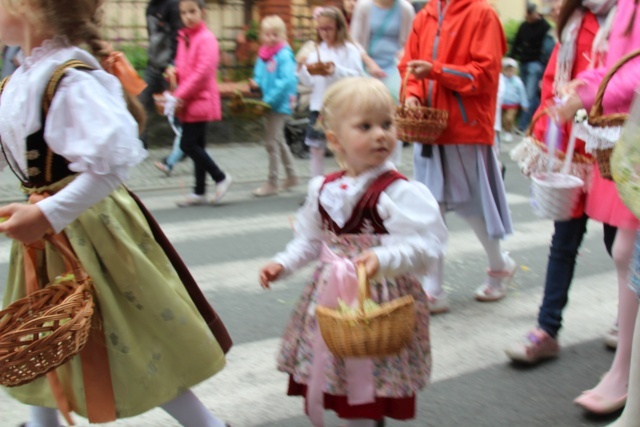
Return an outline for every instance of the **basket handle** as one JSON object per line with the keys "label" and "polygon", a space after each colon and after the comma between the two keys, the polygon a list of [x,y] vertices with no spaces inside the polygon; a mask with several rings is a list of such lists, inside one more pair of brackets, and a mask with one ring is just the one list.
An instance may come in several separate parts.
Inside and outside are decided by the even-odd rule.
{"label": "basket handle", "polygon": [[371,297],[369,280],[367,276],[366,267],[364,263],[358,263],[357,266],[358,290],[358,301],[360,312],[364,315],[364,302]]}
{"label": "basket handle", "polygon": [[615,113],[603,116],[603,108],[602,103],[606,89],[610,81],[617,71],[621,68],[628,62],[636,57],[640,56],[640,48],[622,57],[607,73],[603,79],[599,87],[592,107],[587,122],[593,126],[601,127],[610,126],[621,126],[626,120],[628,116],[628,113]]}
{"label": "basket handle", "polygon": [[170,74],[168,79],[169,81],[169,91],[172,93],[176,90],[177,86],[177,77],[175,72],[171,74]]}
{"label": "basket handle", "polygon": [[540,119],[546,115],[548,114],[548,109],[545,108],[534,115],[525,133],[525,136],[530,137],[532,136],[534,128],[538,121]]}
{"label": "basket handle", "polygon": [[[400,99],[399,100],[400,104],[403,108],[405,107],[406,95],[406,91],[409,78],[411,73],[410,71],[413,67],[407,67],[403,78],[400,95]],[[426,86],[424,80],[426,79],[420,79],[423,89],[423,94],[427,93],[426,92]],[[421,104],[425,105],[424,104],[421,99]]]}

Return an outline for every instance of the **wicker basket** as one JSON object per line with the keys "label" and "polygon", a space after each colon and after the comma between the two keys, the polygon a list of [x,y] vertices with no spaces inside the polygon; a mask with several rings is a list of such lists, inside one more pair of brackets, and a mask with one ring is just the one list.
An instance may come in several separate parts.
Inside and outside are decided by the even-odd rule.
{"label": "wicker basket", "polygon": [[[603,79],[598,89],[593,105],[589,114],[588,121],[589,125],[596,127],[623,126],[628,117],[628,113],[616,113],[604,115],[602,102],[609,82],[618,70],[623,67],[626,63],[640,55],[640,48],[628,54],[619,60],[607,73]],[[611,173],[610,160],[612,148],[601,149],[596,150],[594,154],[596,158],[600,174],[604,179],[613,180]]]}
{"label": "wicker basket", "polygon": [[[60,234],[46,238],[64,258],[68,274],[72,274],[72,278],[36,291],[28,290],[28,296],[16,301],[0,312],[0,384],[9,387],[17,386],[28,383],[46,374],[50,371],[65,363],[83,348],[87,340],[91,326],[91,318],[94,311],[94,304],[91,292],[92,287],[90,278],[84,272],[65,237]],[[25,248],[25,263],[31,263],[31,267],[36,272],[33,249]]]}
{"label": "wicker basket", "polygon": [[[523,174],[528,177],[535,173],[547,171],[549,162],[547,145],[534,137],[533,132],[536,124],[541,118],[546,117],[548,110],[545,109],[540,111],[533,117],[522,141],[511,150],[510,155],[511,159],[517,162],[520,169]],[[589,179],[593,164],[595,160],[591,155],[577,153],[573,153],[569,174],[576,176],[587,183]],[[564,152],[556,149],[554,153],[554,157],[551,167],[551,172],[559,172],[563,165],[566,156]]]}
{"label": "wicker basket", "polygon": [[382,303],[380,308],[364,313],[363,302],[370,297],[369,282],[363,265],[358,265],[358,296],[360,308],[353,314],[345,314],[331,308],[320,306],[316,307],[316,315],[322,336],[330,352],[338,357],[379,357],[397,354],[410,343],[413,338],[415,321],[415,313],[414,300],[412,296],[404,296],[386,303]]}
{"label": "wicker basket", "polygon": [[317,54],[318,62],[309,64],[306,64],[306,68],[310,75],[314,75],[325,76],[332,74],[331,67],[335,66],[333,62],[322,62],[320,57],[320,53],[317,43],[315,47]]}
{"label": "wicker basket", "polygon": [[400,97],[400,103],[396,108],[396,112],[395,116],[398,135],[398,139],[405,142],[416,142],[424,144],[433,144],[440,136],[447,126],[448,118],[448,111],[424,106],[416,107],[410,107],[406,105],[406,90],[410,71],[407,70],[403,79]]}
{"label": "wicker basket", "polygon": [[233,95],[231,102],[229,104],[229,110],[232,116],[250,119],[255,119],[263,116],[267,114],[271,111],[271,106],[263,101],[245,98],[239,90],[236,90]]}
{"label": "wicker basket", "polygon": [[[165,115],[164,111],[166,102],[166,99],[164,93],[153,94],[153,97],[157,112],[161,115]],[[175,72],[169,76],[169,92],[173,93],[177,87],[177,82]],[[174,113],[175,116],[179,116],[182,111],[182,105],[176,105]]]}

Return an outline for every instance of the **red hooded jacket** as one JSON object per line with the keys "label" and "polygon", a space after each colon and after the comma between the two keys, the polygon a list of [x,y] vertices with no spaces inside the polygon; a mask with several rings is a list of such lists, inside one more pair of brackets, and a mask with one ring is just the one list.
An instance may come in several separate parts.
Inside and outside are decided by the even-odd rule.
{"label": "red hooded jacket", "polygon": [[449,115],[447,128],[435,143],[440,144],[481,144],[492,145],[494,140],[494,125],[501,60],[506,51],[506,42],[502,26],[496,13],[486,0],[450,0],[448,5],[440,0],[432,0],[416,17],[405,48],[404,56],[399,66],[401,76],[405,74],[407,62],[417,59],[433,62],[433,68],[427,78],[420,81],[410,76],[407,88],[407,97],[416,96],[429,106],[447,110]]}

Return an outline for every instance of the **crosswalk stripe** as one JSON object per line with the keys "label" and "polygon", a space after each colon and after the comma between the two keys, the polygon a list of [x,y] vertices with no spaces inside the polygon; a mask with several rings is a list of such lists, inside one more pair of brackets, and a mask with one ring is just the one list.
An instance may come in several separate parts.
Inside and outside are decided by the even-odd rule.
{"label": "crosswalk stripe", "polygon": [[[273,337],[235,346],[228,356],[228,365],[221,373],[196,387],[194,391],[217,416],[235,425],[247,427],[278,423],[303,414],[302,400],[285,396],[287,377],[275,369],[280,337]],[[521,336],[506,336],[495,333],[495,323],[507,318],[513,323],[513,329],[523,334],[533,325],[539,301],[539,291],[535,298],[524,304],[516,298],[507,298],[500,303],[491,305],[481,304],[468,300],[453,306],[454,313],[432,318],[431,337],[433,357],[432,388],[437,387],[438,383],[508,362],[502,350]],[[595,340],[597,346],[602,333],[610,326],[607,316],[602,316],[603,312],[611,314],[610,319],[614,318],[616,304],[614,292],[603,293],[603,283],[614,282],[614,272],[609,272],[575,280],[575,288],[581,290],[572,294],[572,305],[566,309],[562,341],[564,347]],[[161,426],[171,427],[179,426],[160,409],[155,409],[140,416],[106,424],[105,427],[152,427]],[[26,409],[12,399],[3,404],[3,415],[15,421],[26,419]],[[599,310],[588,310],[584,307],[595,307]],[[517,289],[512,291],[513,296],[518,293]],[[455,330],[455,340],[450,336]],[[413,425],[424,425],[417,421]]]}

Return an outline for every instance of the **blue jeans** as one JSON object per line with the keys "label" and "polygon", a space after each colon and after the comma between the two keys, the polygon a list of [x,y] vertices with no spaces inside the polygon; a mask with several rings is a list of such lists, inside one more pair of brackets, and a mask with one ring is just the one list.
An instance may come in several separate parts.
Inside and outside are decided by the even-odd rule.
{"label": "blue jeans", "polygon": [[529,107],[527,111],[523,111],[518,122],[518,128],[523,131],[528,127],[532,117],[540,103],[540,86],[539,86],[544,70],[543,64],[538,61],[533,61],[521,64],[520,76],[525,86],[526,91],[529,103]]}
{"label": "blue jeans", "polygon": [[[584,214],[582,217],[554,223],[555,229],[552,239],[548,261],[543,300],[539,311],[538,320],[538,326],[555,339],[562,324],[562,312],[568,301],[568,293],[573,278],[577,254],[585,234],[588,217]],[[610,256],[617,228],[604,224],[604,241],[606,249]]]}
{"label": "blue jeans", "polygon": [[174,138],[172,150],[168,157],[166,158],[164,162],[168,169],[171,170],[176,164],[182,160],[185,156],[184,152],[180,149],[181,135],[176,135],[176,137]]}

